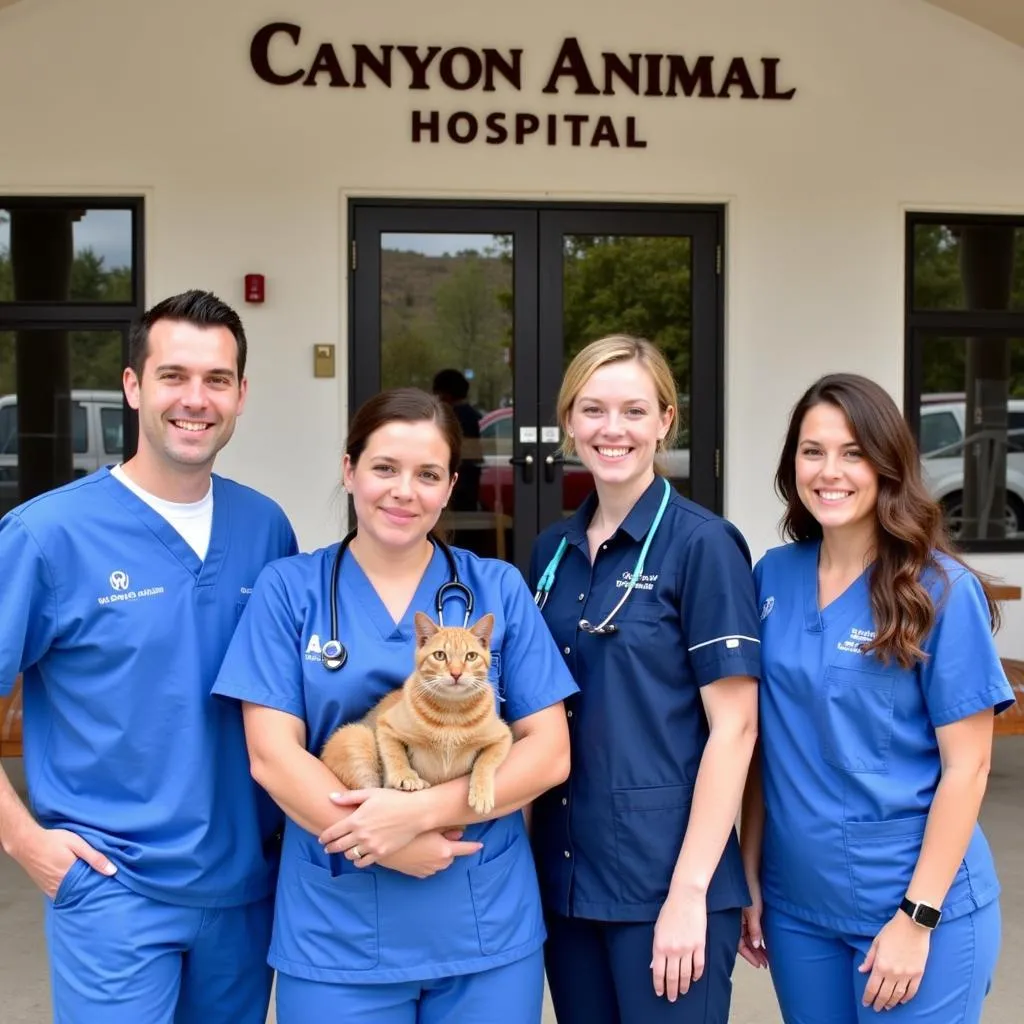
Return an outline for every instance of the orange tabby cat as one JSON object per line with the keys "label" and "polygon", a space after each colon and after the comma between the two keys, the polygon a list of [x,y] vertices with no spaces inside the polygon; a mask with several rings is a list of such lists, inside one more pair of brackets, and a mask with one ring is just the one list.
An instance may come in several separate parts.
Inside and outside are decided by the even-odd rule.
{"label": "orange tabby cat", "polygon": [[417,611],[414,617],[416,641],[416,667],[403,686],[386,695],[361,721],[340,727],[326,743],[320,758],[349,789],[384,787],[415,791],[470,773],[469,805],[478,813],[487,814],[494,808],[494,775],[512,745],[512,732],[496,713],[494,693],[488,679],[493,614],[484,615],[472,628],[439,627],[426,615]]}

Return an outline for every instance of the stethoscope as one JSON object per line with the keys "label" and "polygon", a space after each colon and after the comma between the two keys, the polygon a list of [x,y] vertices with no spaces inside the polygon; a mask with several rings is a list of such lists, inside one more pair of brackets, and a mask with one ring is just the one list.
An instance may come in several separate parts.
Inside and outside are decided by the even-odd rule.
{"label": "stethoscope", "polygon": [[[622,597],[603,620],[595,625],[584,619],[579,620],[579,628],[592,635],[603,636],[614,634],[619,630],[612,620],[624,605],[632,590],[642,577],[645,560],[670,499],[672,487],[667,478],[663,478],[664,492],[658,509],[640,552],[638,560]],[[555,581],[556,572],[568,546],[567,538],[563,536],[554,555],[541,575],[534,597],[535,604],[543,611]]]}
{"label": "stethoscope", "polygon": [[[338,583],[340,568],[344,554],[357,532],[354,528],[341,541],[333,562],[331,577],[330,608],[331,629],[330,638],[322,646],[321,659],[325,669],[336,671],[343,667],[348,657],[347,649],[338,638]],[[447,562],[450,578],[438,588],[434,599],[438,624],[444,627],[443,607],[446,600],[457,593],[465,605],[463,628],[468,625],[474,606],[473,592],[460,580],[453,554],[448,546],[437,537],[430,538],[442,552]]]}

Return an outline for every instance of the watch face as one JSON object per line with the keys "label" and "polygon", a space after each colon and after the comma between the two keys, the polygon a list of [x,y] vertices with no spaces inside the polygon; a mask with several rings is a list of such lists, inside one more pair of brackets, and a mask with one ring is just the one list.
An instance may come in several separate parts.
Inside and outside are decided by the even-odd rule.
{"label": "watch face", "polygon": [[939,910],[923,904],[918,904],[914,914],[914,920],[920,924],[928,928],[935,928],[939,922],[941,915]]}

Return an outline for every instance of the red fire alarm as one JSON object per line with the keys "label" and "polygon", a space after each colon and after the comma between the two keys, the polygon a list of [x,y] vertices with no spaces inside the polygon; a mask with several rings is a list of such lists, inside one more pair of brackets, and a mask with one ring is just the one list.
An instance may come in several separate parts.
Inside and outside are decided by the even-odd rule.
{"label": "red fire alarm", "polygon": [[244,279],[245,295],[245,301],[251,303],[263,303],[265,298],[265,282],[264,275],[260,274],[246,274]]}

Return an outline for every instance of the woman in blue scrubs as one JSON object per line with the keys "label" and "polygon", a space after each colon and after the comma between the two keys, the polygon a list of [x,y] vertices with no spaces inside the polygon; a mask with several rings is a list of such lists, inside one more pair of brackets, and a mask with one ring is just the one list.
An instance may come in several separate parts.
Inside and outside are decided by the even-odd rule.
{"label": "woman in blue scrubs", "polygon": [[755,569],[761,611],[764,673],[761,692],[760,746],[745,802],[742,845],[754,902],[746,917],[741,953],[752,963],[769,966],[787,1024],[857,1024],[886,1009],[894,1021],[975,1024],[991,981],[1000,942],[999,890],[991,854],[977,821],[990,761],[994,715],[1014,703],[991,637],[998,612],[984,582],[953,553],[944,533],[940,509],[923,485],[915,440],[894,402],[880,386],[860,376],[839,374],[821,378],[804,394],[793,411],[775,481],[786,508],[782,526],[793,543],[769,551]]}
{"label": "woman in blue scrubs", "polygon": [[[435,599],[452,572],[432,532],[453,488],[462,438],[449,406],[419,390],[401,389],[374,397],[355,414],[344,458],[344,484],[354,503],[357,531],[341,558],[337,592],[337,627],[332,627],[331,577],[338,546],[272,563],[260,576],[219,675],[215,692],[241,700],[253,773],[287,815],[269,962],[277,971],[277,1020],[286,1024],[316,1019],[394,1024],[527,1024],[541,1020],[543,923],[536,877],[520,808],[567,776],[569,751],[563,699],[576,689],[520,576],[511,565],[453,549],[456,572],[476,598],[473,619],[493,613],[491,681],[516,741],[496,777],[496,809],[486,820],[469,810],[466,778],[413,793],[385,790],[345,792],[316,755],[337,726],[355,720],[408,677],[414,662],[413,613],[436,615]],[[464,623],[465,603],[450,590],[443,609],[447,625]],[[348,660],[331,671],[332,641],[344,644]]]}
{"label": "woman in blue scrubs", "polygon": [[572,753],[572,774],[533,805],[533,838],[549,931],[545,964],[559,1024],[726,1024],[742,908],[748,899],[734,827],[757,726],[758,622],[747,546],[732,524],[680,496],[656,470],[656,458],[675,438],[677,389],[665,360],[650,342],[616,335],[593,343],[578,353],[566,372],[557,405],[567,454],[575,453],[594,477],[596,490],[574,515],[540,535],[533,554],[531,573],[549,627],[581,691],[567,701]]}

